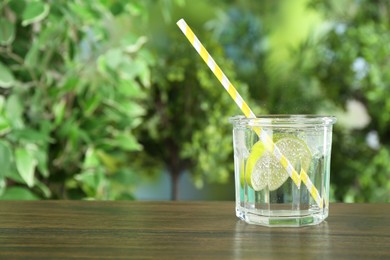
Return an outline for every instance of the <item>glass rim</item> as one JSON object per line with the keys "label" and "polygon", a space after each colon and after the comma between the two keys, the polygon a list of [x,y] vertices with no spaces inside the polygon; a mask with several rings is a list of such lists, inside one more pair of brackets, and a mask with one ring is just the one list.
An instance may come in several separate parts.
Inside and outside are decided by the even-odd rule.
{"label": "glass rim", "polygon": [[268,115],[260,115],[255,118],[247,118],[242,115],[231,116],[228,121],[234,125],[251,126],[282,126],[297,127],[304,126],[333,125],[337,120],[335,116],[324,115],[306,114],[272,114]]}

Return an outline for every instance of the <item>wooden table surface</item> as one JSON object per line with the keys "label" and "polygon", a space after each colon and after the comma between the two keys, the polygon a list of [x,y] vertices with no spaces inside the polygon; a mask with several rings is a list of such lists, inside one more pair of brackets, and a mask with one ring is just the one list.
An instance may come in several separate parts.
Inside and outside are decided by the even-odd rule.
{"label": "wooden table surface", "polygon": [[57,259],[80,258],[107,259],[296,259],[390,259],[390,204],[330,204],[330,215],[326,221],[320,225],[300,228],[270,228],[246,224],[235,217],[234,202],[142,202],[120,201],[103,202],[83,201],[0,201],[0,259]]}

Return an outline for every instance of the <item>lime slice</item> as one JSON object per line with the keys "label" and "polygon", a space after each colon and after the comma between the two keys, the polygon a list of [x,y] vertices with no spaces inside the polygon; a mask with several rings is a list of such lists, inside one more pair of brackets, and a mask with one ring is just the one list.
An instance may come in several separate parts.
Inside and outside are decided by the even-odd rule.
{"label": "lime slice", "polygon": [[255,190],[257,191],[263,189],[267,183],[263,184],[265,183],[252,182],[251,178],[253,170],[259,158],[263,157],[264,153],[270,153],[268,152],[267,152],[265,147],[261,141],[259,141],[253,145],[251,149],[251,151],[246,163],[245,172],[245,179],[248,184]]}
{"label": "lime slice", "polygon": [[[264,146],[259,140],[252,148],[251,154],[249,155],[246,166],[245,177],[247,182],[255,191],[259,191],[268,186],[269,190],[273,191],[279,188],[289,177],[287,172],[273,154],[268,151],[266,151]],[[299,174],[302,168],[307,171],[310,165],[311,159],[311,153],[304,141],[293,136],[285,136],[275,142],[280,151],[289,161]]]}

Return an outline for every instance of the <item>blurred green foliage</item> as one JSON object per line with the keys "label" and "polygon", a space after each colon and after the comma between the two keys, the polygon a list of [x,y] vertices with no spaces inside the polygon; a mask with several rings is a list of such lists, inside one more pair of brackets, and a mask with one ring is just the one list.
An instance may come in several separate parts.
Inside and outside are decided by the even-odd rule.
{"label": "blurred green foliage", "polygon": [[[138,129],[139,141],[144,145],[144,152],[142,156],[146,156],[147,160],[141,159],[144,163],[141,168],[146,168],[150,162],[157,162],[170,173],[172,180],[171,198],[176,199],[178,194],[178,178],[186,171],[190,171],[195,187],[202,188],[205,179],[211,182],[226,182],[234,170],[231,161],[233,149],[230,138],[225,137],[231,135],[231,126],[227,120],[228,116],[240,113],[239,109],[233,104],[230,97],[225,94],[209,69],[199,57],[172,20],[177,22],[176,13],[183,13],[179,8],[171,10],[172,17],[161,26],[164,17],[157,12],[154,16],[154,21],[160,21],[156,24],[148,25],[150,39],[157,36],[156,40],[150,42],[147,46],[155,55],[156,64],[152,69],[152,83],[148,93],[149,97],[144,105],[147,109],[144,123]],[[216,55],[216,62],[223,67],[225,72],[234,79],[235,75],[233,64],[224,58],[223,47],[214,39],[209,31],[196,31],[197,35],[205,42],[209,51]],[[195,20],[193,24],[202,24],[213,17],[204,13],[202,18]],[[247,91],[245,83],[234,82],[241,85],[241,90],[245,95]],[[187,5],[200,5],[194,2]],[[192,10],[191,6],[186,7]]]}
{"label": "blurred green foliage", "polygon": [[[57,1],[53,2],[12,0],[1,3],[2,23],[2,32],[0,36],[0,83],[1,87],[0,108],[0,131],[2,136],[0,144],[1,192],[4,198],[26,199],[31,198],[82,198],[111,199],[132,198],[131,185],[134,173],[128,166],[132,153],[142,149],[132,130],[141,124],[145,109],[138,103],[145,98],[144,88],[150,87],[150,52],[143,48],[146,38],[135,34],[125,26],[131,27],[131,14],[127,13],[113,14],[114,5],[101,1]],[[128,4],[122,8],[136,9],[138,5]]]}
{"label": "blurred green foliage", "polygon": [[[175,25],[176,21],[184,17],[250,106],[257,114],[272,113],[343,113],[349,100],[356,100],[366,108],[370,118],[369,124],[359,128],[349,127],[341,122],[335,126],[333,147],[331,177],[333,198],[338,201],[375,201],[390,202],[390,94],[388,65],[390,54],[389,41],[390,7],[386,1],[329,1],[321,0],[279,1],[216,1],[125,1],[115,0],[81,1],[5,0],[0,5],[0,192],[3,199],[67,198],[72,199],[133,199],[138,179],[166,170],[172,177],[172,198],[176,198],[178,178],[185,172],[190,172],[196,186],[202,188],[204,181],[224,183],[233,176],[231,129],[226,118],[241,113]],[[292,21],[303,26],[287,31],[285,25]],[[302,11],[308,15],[296,15]]]}
{"label": "blurred green foliage", "polygon": [[390,73],[388,69],[390,65],[390,47],[388,43],[390,39],[390,3],[386,1],[346,1],[341,3],[336,1],[314,1],[313,6],[322,11],[328,21],[332,21],[328,32],[319,42],[305,49],[304,52],[311,52],[313,56],[311,63],[308,67],[308,73],[315,76],[327,99],[338,106],[344,107],[347,101],[353,99],[364,105],[370,118],[370,122],[362,128],[336,128],[332,166],[332,178],[335,185],[335,195],[337,199],[350,202],[390,202],[390,81]]}

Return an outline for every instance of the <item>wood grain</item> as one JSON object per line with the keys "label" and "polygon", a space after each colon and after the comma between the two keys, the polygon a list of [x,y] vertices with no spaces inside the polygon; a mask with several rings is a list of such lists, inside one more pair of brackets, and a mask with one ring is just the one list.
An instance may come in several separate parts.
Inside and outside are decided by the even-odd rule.
{"label": "wood grain", "polygon": [[126,201],[104,202],[80,201],[1,201],[0,206],[0,259],[67,259],[71,258],[96,259],[260,259],[390,259],[390,204],[331,204],[330,215],[326,222],[316,226],[297,228],[270,228],[245,224],[234,216],[234,202],[130,202]]}

